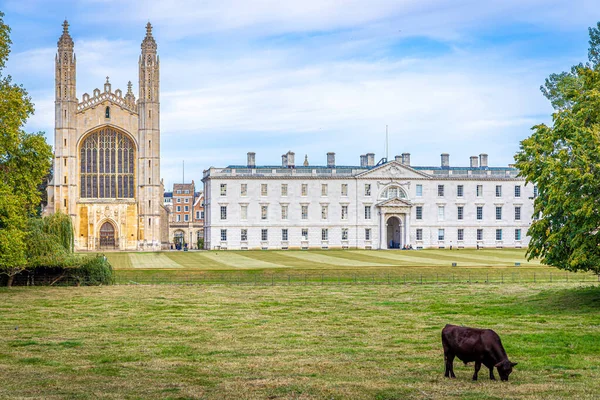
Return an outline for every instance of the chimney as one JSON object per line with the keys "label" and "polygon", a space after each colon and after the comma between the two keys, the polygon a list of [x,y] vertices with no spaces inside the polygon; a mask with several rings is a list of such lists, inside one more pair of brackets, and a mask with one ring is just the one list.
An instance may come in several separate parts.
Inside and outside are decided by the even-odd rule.
{"label": "chimney", "polygon": [[287,167],[291,168],[295,168],[295,153],[291,151],[288,151],[287,155]]}
{"label": "chimney", "polygon": [[481,168],[487,168],[488,166],[488,155],[484,153],[483,153],[479,155],[479,163]]}
{"label": "chimney", "polygon": [[255,153],[253,152],[248,152],[247,155],[247,164],[248,168],[255,168],[256,164],[255,163]]}
{"label": "chimney", "polygon": [[395,156],[395,161],[402,163],[402,156],[398,155]]}
{"label": "chimney", "polygon": [[363,167],[367,167],[367,156],[365,155],[361,155],[360,158],[360,166]]}
{"label": "chimney", "polygon": [[367,162],[367,167],[373,167],[375,163],[375,154],[373,153],[368,153],[366,154]]}
{"label": "chimney", "polygon": [[327,167],[330,168],[334,168],[335,166],[335,153],[333,152],[328,152],[327,155]]}
{"label": "chimney", "polygon": [[441,156],[441,167],[444,168],[449,168],[449,154],[447,153],[442,153]]}
{"label": "chimney", "polygon": [[409,166],[410,166],[410,153],[402,153],[402,164]]}
{"label": "chimney", "polygon": [[284,154],[280,157],[282,157],[282,166],[283,168],[287,168],[288,166],[288,158],[287,154]]}
{"label": "chimney", "polygon": [[471,156],[470,159],[470,167],[473,168],[478,168],[478,157],[476,156]]}

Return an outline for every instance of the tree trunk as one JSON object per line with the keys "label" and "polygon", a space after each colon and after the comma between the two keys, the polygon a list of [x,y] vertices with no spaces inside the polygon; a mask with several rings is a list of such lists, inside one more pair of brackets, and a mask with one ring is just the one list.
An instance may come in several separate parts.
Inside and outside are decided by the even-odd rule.
{"label": "tree trunk", "polygon": [[16,276],[12,275],[8,275],[7,286],[7,287],[11,288],[14,280],[14,278]]}

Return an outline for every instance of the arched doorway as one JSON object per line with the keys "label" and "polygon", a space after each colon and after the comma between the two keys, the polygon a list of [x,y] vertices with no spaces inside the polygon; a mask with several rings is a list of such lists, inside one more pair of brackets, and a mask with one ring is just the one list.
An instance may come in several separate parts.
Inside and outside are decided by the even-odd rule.
{"label": "arched doorway", "polygon": [[180,230],[176,230],[174,234],[174,240],[175,246],[177,250],[181,250],[184,246],[185,242],[185,239],[184,232]]}
{"label": "arched doorway", "polygon": [[113,225],[107,221],[101,226],[100,231],[100,248],[103,249],[115,248],[116,246],[115,230]]}
{"label": "arched doorway", "polygon": [[402,247],[401,238],[401,222],[399,218],[392,216],[387,221],[387,249],[398,249]]}

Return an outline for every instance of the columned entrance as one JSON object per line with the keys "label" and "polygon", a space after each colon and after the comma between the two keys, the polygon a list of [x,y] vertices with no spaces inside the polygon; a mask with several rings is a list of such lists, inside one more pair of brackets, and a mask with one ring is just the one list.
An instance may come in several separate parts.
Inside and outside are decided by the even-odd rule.
{"label": "columned entrance", "polygon": [[387,239],[386,243],[388,249],[400,249],[404,244],[402,238],[402,225],[401,221],[398,217],[394,216],[387,219]]}
{"label": "columned entrance", "polygon": [[174,238],[175,248],[178,250],[182,250],[184,246],[185,242],[185,235],[183,231],[179,230],[176,230],[174,234]]}
{"label": "columned entrance", "polygon": [[100,249],[112,249],[116,248],[116,244],[115,229],[113,225],[107,221],[100,227]]}

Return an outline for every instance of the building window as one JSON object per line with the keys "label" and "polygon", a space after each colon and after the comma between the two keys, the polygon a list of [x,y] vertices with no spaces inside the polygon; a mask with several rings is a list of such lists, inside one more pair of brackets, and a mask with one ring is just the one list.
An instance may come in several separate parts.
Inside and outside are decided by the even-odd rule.
{"label": "building window", "polygon": [[220,195],[222,196],[226,196],[227,194],[227,184],[220,184]]}
{"label": "building window", "polygon": [[267,241],[268,239],[268,229],[261,229],[261,241]]}
{"label": "building window", "polygon": [[181,215],[176,215],[176,222],[180,222],[181,220]]}
{"label": "building window", "polygon": [[496,197],[502,197],[502,186],[500,185],[496,185],[495,190]]}
{"label": "building window", "polygon": [[266,205],[262,205],[261,208],[261,220],[267,220],[268,216],[268,206]]}
{"label": "building window", "polygon": [[286,205],[282,205],[281,208],[281,219],[283,220],[287,220],[288,218],[288,206]]}
{"label": "building window", "polygon": [[323,220],[327,220],[328,218],[328,207],[327,205],[323,205],[321,208],[322,212],[321,213],[321,219]]}
{"label": "building window", "polygon": [[200,211],[196,211],[196,219],[200,219]]}
{"label": "building window", "polygon": [[477,220],[483,220],[483,206],[477,206],[476,215]]}
{"label": "building window", "polygon": [[519,185],[515,185],[514,190],[514,197],[516,198],[520,198],[521,196],[521,186]]}
{"label": "building window", "polygon": [[464,195],[464,186],[462,185],[458,185],[457,188],[457,197],[463,197]]}
{"label": "building window", "polygon": [[323,229],[322,230],[322,241],[327,241],[328,239],[328,230],[329,229],[325,228]]}
{"label": "building window", "polygon": [[181,203],[181,198],[177,198],[177,203]]}
{"label": "building window", "polygon": [[501,241],[502,239],[502,229],[496,229],[496,239],[497,241]]}
{"label": "building window", "polygon": [[348,206],[346,205],[342,205],[341,212],[341,219],[343,220],[347,220],[348,218]]}
{"label": "building window", "polygon": [[184,221],[187,222],[189,221],[189,216],[190,215],[186,214],[184,216]]}
{"label": "building window", "polygon": [[321,187],[322,188],[321,192],[321,196],[327,196],[328,194],[328,185],[326,184],[322,184]]}
{"label": "building window", "polygon": [[240,196],[242,197],[246,197],[247,195],[247,184],[241,184],[240,187]]}
{"label": "building window", "polygon": [[536,198],[537,198],[539,193],[538,192],[538,187],[535,185],[533,188],[533,197]]}
{"label": "building window", "polygon": [[261,184],[261,196],[267,196],[268,194],[268,188],[267,184]]}
{"label": "building window", "polygon": [[247,214],[248,206],[246,205],[241,205],[240,212],[240,219],[243,220],[247,220],[248,212]]}
{"label": "building window", "polygon": [[345,196],[344,197],[348,196],[348,184],[342,184],[341,187],[341,196]]}
{"label": "building window", "polygon": [[521,239],[521,229],[515,229],[515,241],[520,241]]}
{"label": "building window", "polygon": [[225,229],[221,229],[220,233],[221,239],[221,241],[227,241],[227,230]]}
{"label": "building window", "polygon": [[227,206],[221,206],[220,209],[220,214],[221,220],[226,220],[227,218]]}
{"label": "building window", "polygon": [[365,231],[365,240],[369,241],[370,239],[371,241],[371,230],[370,228],[366,228]]}
{"label": "building window", "polygon": [[282,241],[288,241],[288,229],[282,229]]}
{"label": "building window", "polygon": [[502,218],[502,208],[501,206],[497,206],[496,209],[496,220],[501,220]]}
{"label": "building window", "polygon": [[438,206],[438,220],[440,221],[444,221],[445,217],[445,207],[443,206]]}
{"label": "building window", "polygon": [[477,185],[476,190],[476,196],[478,197],[482,197],[483,195],[483,185]]}
{"label": "building window", "polygon": [[457,216],[458,220],[463,220],[464,218],[464,207],[462,206],[458,206],[457,209]]}
{"label": "building window", "polygon": [[422,213],[423,207],[421,206],[417,206],[416,209],[416,219],[418,220],[422,220]]}
{"label": "building window", "polygon": [[205,217],[205,212],[203,211],[202,210],[200,215],[202,216],[199,218],[204,219]]}
{"label": "building window", "polygon": [[176,194],[180,194],[183,192],[180,190],[176,190]]}
{"label": "building window", "polygon": [[286,184],[281,184],[281,195],[282,197],[286,197],[288,194],[288,185]]}
{"label": "building window", "polygon": [[438,192],[438,197],[444,197],[444,185],[438,185],[437,194]]}
{"label": "building window", "polygon": [[184,194],[188,194],[191,192],[188,190],[184,190]]}
{"label": "building window", "polygon": [[483,229],[477,229],[477,241],[482,241],[483,239]]}
{"label": "building window", "polygon": [[187,206],[184,206],[184,210],[185,212],[189,212],[189,206],[185,205]]}
{"label": "building window", "polygon": [[241,229],[240,239],[242,242],[246,242],[248,239],[248,230],[246,229]]}
{"label": "building window", "polygon": [[444,241],[445,235],[445,230],[443,228],[439,228],[441,229],[438,229],[438,240],[440,241]]}
{"label": "building window", "polygon": [[184,200],[185,203],[189,203],[189,198],[187,198],[185,199]]}
{"label": "building window", "polygon": [[308,240],[308,230],[307,228],[304,228],[301,230],[301,234],[302,240]]}
{"label": "building window", "polygon": [[418,241],[422,241],[423,239],[423,230],[420,228],[419,227],[416,231],[416,240]]}
{"label": "building window", "polygon": [[308,185],[306,184],[302,184],[301,189],[301,196],[306,197],[308,193]]}
{"label": "building window", "polygon": [[348,241],[348,232],[349,232],[348,228],[342,228],[342,240],[346,241],[347,239]]}
{"label": "building window", "polygon": [[423,188],[422,184],[417,184],[416,187],[416,197],[422,197],[423,193]]}
{"label": "building window", "polygon": [[[86,136],[80,147],[80,198],[135,198],[135,146],[129,136],[109,127],[93,132]],[[63,183],[67,183],[66,176]]]}
{"label": "building window", "polygon": [[515,220],[521,220],[521,208],[520,206],[516,206],[515,209]]}
{"label": "building window", "polygon": [[181,206],[178,205],[176,208],[177,212],[181,212]]}
{"label": "building window", "polygon": [[365,218],[366,220],[370,220],[371,218],[371,206],[365,206],[364,213]]}
{"label": "building window", "polygon": [[302,205],[301,208],[301,219],[303,220],[307,220],[308,218],[308,206],[306,205]]}
{"label": "building window", "polygon": [[367,196],[371,196],[371,184],[365,184],[364,189],[364,195]]}
{"label": "building window", "polygon": [[457,240],[459,241],[463,241],[464,239],[464,229],[460,228],[459,230],[458,228],[457,235]]}

